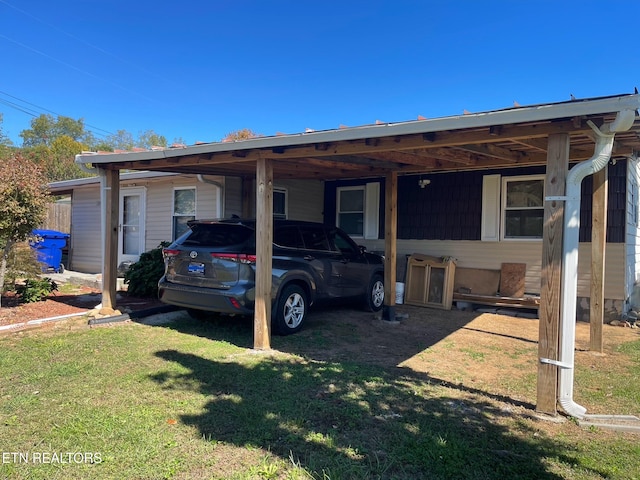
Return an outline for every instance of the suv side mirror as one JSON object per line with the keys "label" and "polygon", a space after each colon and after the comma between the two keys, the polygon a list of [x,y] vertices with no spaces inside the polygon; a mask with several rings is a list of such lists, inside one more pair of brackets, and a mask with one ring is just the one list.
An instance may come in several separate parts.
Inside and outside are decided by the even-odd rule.
{"label": "suv side mirror", "polygon": [[361,256],[362,255],[367,252],[366,246],[362,245],[358,245]]}

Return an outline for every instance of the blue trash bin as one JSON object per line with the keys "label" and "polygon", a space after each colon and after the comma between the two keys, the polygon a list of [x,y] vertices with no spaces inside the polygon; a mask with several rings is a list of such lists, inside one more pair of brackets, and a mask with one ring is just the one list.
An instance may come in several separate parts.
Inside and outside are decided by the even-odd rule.
{"label": "blue trash bin", "polygon": [[56,273],[60,273],[64,271],[64,266],[61,262],[62,258],[62,249],[66,246],[69,234],[53,230],[36,229],[32,232],[34,237],[29,245],[35,250],[36,254],[37,260],[43,264],[42,271],[47,272],[52,271]]}

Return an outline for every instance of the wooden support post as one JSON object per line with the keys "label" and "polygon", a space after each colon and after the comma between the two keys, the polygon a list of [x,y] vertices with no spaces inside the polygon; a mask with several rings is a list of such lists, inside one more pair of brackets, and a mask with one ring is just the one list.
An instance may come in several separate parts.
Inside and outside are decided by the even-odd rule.
{"label": "wooden support post", "polygon": [[252,177],[241,177],[241,210],[242,218],[251,218],[251,197]]}
{"label": "wooden support post", "polygon": [[606,167],[593,175],[592,227],[591,283],[590,290],[590,350],[602,353],[603,349],[604,294],[604,282],[607,215],[608,168]]}
{"label": "wooden support post", "polygon": [[102,308],[99,313],[103,315],[108,315],[113,314],[116,306],[116,294],[118,247],[119,219],[119,170],[100,170],[101,177],[101,188],[102,212],[104,228],[103,236],[104,240],[102,283]]}
{"label": "wooden support post", "polygon": [[384,281],[384,296],[383,319],[391,321],[395,320],[395,294],[396,274],[397,240],[397,194],[398,180],[396,171],[387,174],[385,185],[385,258]]}
{"label": "wooden support post", "polygon": [[256,200],[256,277],[254,323],[254,349],[261,350],[270,350],[271,304],[273,236],[273,172],[272,161],[267,159],[259,159],[257,163]]}
{"label": "wooden support post", "polygon": [[[558,200],[545,200],[542,255],[541,286],[541,295],[539,313],[539,339],[538,352],[539,358],[558,360],[559,346],[561,272],[562,274],[562,251],[564,212],[565,202]],[[569,134],[549,135],[545,184],[545,197],[565,195],[570,143]],[[537,398],[536,411],[553,415],[557,415],[557,393],[558,371],[556,366],[539,362],[538,367]]]}

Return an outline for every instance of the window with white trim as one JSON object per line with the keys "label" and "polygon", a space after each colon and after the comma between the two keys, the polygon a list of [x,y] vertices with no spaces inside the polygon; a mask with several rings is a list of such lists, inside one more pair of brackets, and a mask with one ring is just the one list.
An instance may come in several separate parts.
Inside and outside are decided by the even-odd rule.
{"label": "window with white trim", "polygon": [[353,187],[339,187],[337,190],[337,225],[351,236],[360,237],[364,236],[365,199],[365,185]]}
{"label": "window with white trim", "polygon": [[544,175],[535,175],[502,177],[498,175],[486,175],[483,179],[482,214],[482,223],[481,240],[486,241],[542,239],[544,219]]}
{"label": "window with white trim", "polygon": [[273,214],[274,218],[281,219],[287,219],[288,205],[287,201],[288,199],[287,190],[283,188],[273,188]]}
{"label": "window with white trim", "polygon": [[184,188],[175,188],[173,195],[173,207],[172,232],[174,240],[178,238],[188,230],[188,222],[195,219],[196,211],[196,188],[192,187],[186,187]]}
{"label": "window with white trim", "polygon": [[534,176],[502,177],[502,233],[501,238],[506,240],[519,239],[541,239],[543,235],[544,213],[544,175]]}
{"label": "window with white trim", "polygon": [[336,193],[336,224],[351,236],[356,238],[373,239],[378,239],[379,235],[379,226],[380,182],[370,182],[363,185],[344,187],[338,187]]}

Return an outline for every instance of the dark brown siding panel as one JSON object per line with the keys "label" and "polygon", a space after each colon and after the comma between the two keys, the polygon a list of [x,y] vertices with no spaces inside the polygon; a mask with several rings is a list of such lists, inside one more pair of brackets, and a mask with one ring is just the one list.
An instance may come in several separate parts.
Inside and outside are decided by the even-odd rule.
{"label": "dark brown siding panel", "polygon": [[[464,240],[480,240],[482,184],[482,172],[462,172],[460,173],[425,175],[412,175],[399,178],[398,199],[398,238],[403,239]],[[420,178],[432,181],[424,188],[420,188],[419,183]]]}
{"label": "dark brown siding panel", "polygon": [[[451,240],[480,240],[482,209],[482,184],[484,175],[499,174],[503,176],[512,176],[544,174],[544,167],[512,168],[511,169],[400,176],[398,180],[398,239]],[[616,243],[624,242],[625,233],[626,183],[626,161],[618,160],[615,165],[609,164],[608,224],[607,233],[607,242]],[[346,181],[330,181],[325,183],[325,206],[324,210],[325,222],[335,225],[336,191],[337,186],[362,185],[370,181],[381,181],[380,222],[380,238],[384,238],[384,179],[363,179]],[[592,177],[588,176],[583,182],[581,193],[580,232],[580,242],[591,242]],[[420,188],[418,183],[421,178],[432,182],[424,188]]]}
{"label": "dark brown siding panel", "polygon": [[[626,219],[625,211],[626,205],[626,188],[627,162],[624,160],[617,160],[614,166],[611,161],[608,166],[607,233],[607,237],[606,241],[610,243],[624,243],[625,239]],[[589,242],[591,241],[593,176],[587,176],[583,182],[581,192],[581,200],[580,229],[579,238],[580,242]]]}

